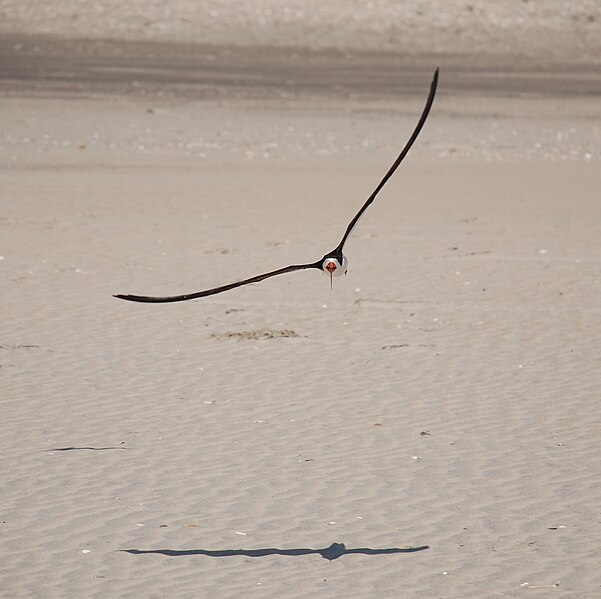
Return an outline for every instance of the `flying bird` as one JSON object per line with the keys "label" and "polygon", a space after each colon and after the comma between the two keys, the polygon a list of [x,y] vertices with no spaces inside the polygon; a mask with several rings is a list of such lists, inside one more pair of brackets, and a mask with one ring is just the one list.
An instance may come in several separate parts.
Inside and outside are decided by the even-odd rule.
{"label": "flying bird", "polygon": [[348,225],[340,242],[334,249],[315,262],[291,265],[229,284],[197,292],[173,296],[160,297],[119,294],[113,296],[117,298],[130,301],[152,303],[163,303],[184,301],[218,294],[245,285],[262,281],[268,278],[296,271],[311,269],[318,269],[330,275],[330,282],[333,276],[340,276],[347,273],[348,262],[343,250],[346,241],[360,218],[401,163],[417,138],[429,114],[437,89],[439,69],[437,68],[433,76],[427,101],[418,123],[410,138],[401,152],[388,171]]}

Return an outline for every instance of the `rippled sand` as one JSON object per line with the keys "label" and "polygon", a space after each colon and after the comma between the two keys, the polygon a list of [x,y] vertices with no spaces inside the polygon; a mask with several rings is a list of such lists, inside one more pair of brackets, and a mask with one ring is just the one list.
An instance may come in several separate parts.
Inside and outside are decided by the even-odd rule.
{"label": "rippled sand", "polygon": [[[350,52],[208,46],[116,40],[99,42],[13,34],[0,43],[0,287],[3,309],[0,361],[2,433],[0,440],[0,589],[9,597],[478,597],[596,597],[600,590],[598,526],[601,414],[599,405],[600,247],[600,89],[598,72],[586,64],[570,68],[555,61],[480,61],[452,53],[418,57],[361,49]],[[313,271],[291,274],[199,301],[162,305],[131,304],[114,299],[112,293],[172,294],[195,291],[291,263],[315,260],[337,243],[347,223],[386,170],[416,124],[435,65],[441,65],[440,90],[428,122],[410,155],[367,213],[348,242],[349,275],[333,282]]]}

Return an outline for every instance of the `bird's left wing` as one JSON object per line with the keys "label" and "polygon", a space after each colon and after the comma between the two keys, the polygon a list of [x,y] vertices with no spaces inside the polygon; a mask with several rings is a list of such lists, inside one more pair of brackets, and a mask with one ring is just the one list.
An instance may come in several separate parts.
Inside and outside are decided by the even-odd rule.
{"label": "bird's left wing", "polygon": [[116,294],[112,297],[130,301],[149,303],[164,303],[184,301],[217,294],[248,284],[255,283],[271,277],[287,273],[310,268],[321,268],[321,262],[306,264],[292,265],[262,274],[240,281],[206,290],[193,293],[171,296],[160,297],[120,294]]}

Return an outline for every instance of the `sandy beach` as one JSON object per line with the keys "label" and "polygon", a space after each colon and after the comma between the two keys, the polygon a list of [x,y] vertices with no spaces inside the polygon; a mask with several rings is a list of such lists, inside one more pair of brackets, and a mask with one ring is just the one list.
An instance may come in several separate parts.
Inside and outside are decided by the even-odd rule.
{"label": "sandy beach", "polygon": [[[109,1],[84,11],[81,3],[56,2],[54,19],[40,2],[0,0],[0,409],[4,431],[0,438],[0,596],[10,598],[377,597],[594,599],[601,594],[601,365],[599,335],[601,328],[601,72],[598,62],[600,11],[596,2],[546,2],[546,10],[520,3],[457,2],[452,10],[435,1],[404,9],[391,2],[337,3],[338,13],[312,2],[216,3]],[[193,292],[290,264],[315,260],[338,243],[345,227],[396,157],[419,118],[436,65],[442,69],[433,111],[413,150],[361,221],[346,246],[349,274],[333,282],[315,270],[294,273],[197,301],[155,306],[122,302],[113,293],[165,295]]]}

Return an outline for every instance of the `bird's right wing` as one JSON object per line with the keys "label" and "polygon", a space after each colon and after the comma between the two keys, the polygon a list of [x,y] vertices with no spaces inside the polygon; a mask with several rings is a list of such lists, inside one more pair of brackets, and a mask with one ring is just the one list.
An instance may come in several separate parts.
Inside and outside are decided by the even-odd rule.
{"label": "bird's right wing", "polygon": [[287,273],[310,268],[321,268],[321,262],[306,264],[292,265],[262,274],[237,282],[193,293],[180,295],[159,297],[121,294],[115,294],[113,297],[129,301],[149,303],[164,303],[185,301],[217,294],[248,284],[255,283],[271,277]]}
{"label": "bird's right wing", "polygon": [[419,121],[410,138],[393,164],[369,197],[348,225],[343,237],[337,249],[341,250],[354,227],[364,212],[369,207],[385,184],[393,174],[406,156],[419,134],[429,114],[436,92],[438,81],[439,70],[438,67],[435,71],[431,84],[429,95]]}

